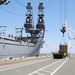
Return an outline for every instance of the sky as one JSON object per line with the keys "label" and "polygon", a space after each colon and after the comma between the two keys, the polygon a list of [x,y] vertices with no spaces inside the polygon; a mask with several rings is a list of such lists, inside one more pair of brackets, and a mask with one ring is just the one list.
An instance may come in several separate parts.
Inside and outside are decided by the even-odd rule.
{"label": "sky", "polygon": [[[22,27],[24,26],[25,18],[26,18],[25,15],[27,11],[26,8],[27,3],[30,2],[32,3],[33,9],[34,25],[38,24],[37,23],[38,6],[40,2],[43,2],[45,8],[44,11],[44,15],[45,15],[44,17],[46,29],[44,40],[45,42],[43,46],[43,47],[40,52],[43,53],[50,53],[54,51],[58,51],[59,49],[59,44],[63,42],[62,33],[60,31],[61,26],[62,28],[62,24],[64,24],[64,20],[66,20],[69,26],[70,27],[74,29],[75,31],[75,7],[74,9],[75,5],[75,0],[9,0],[10,2],[10,4],[6,5],[0,5],[0,26],[7,26],[7,30],[6,31],[7,35],[10,34],[16,35],[15,34],[15,28],[18,27]],[[65,39],[64,37],[66,43],[69,43],[70,41],[70,45],[74,46],[74,42],[75,42],[73,39],[72,41],[68,39],[68,34],[66,31],[65,35]],[[75,48],[70,48],[70,51],[68,52],[75,53]],[[74,32],[73,35],[74,37]]]}

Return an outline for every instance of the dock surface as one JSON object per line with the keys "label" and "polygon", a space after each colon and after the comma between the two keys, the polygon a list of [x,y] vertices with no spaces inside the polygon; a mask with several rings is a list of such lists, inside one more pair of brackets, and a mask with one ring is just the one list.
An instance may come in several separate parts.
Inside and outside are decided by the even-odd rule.
{"label": "dock surface", "polygon": [[[5,61],[7,63],[0,64],[0,75],[14,75],[12,74],[17,75],[75,75],[75,70],[74,72],[75,68],[75,57],[71,56],[73,57],[61,59],[54,59],[50,57],[43,57],[43,60],[40,56],[39,60],[37,56],[37,58],[32,58],[32,60],[30,59],[31,60],[27,59],[23,60],[18,60],[18,64],[16,61],[13,63],[10,63],[9,65],[9,63]],[[9,61],[11,62],[11,60]],[[26,61],[27,60],[29,61]],[[4,65],[5,64],[7,65]]]}

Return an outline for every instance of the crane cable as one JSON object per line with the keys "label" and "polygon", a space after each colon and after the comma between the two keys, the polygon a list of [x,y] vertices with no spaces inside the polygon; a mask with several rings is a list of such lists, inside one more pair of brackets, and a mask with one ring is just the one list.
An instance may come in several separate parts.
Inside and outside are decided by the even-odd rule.
{"label": "crane cable", "polygon": [[[25,8],[27,7],[20,2],[16,0],[15,0],[16,2]],[[36,12],[36,9],[32,9],[35,10]]]}
{"label": "crane cable", "polygon": [[65,40],[65,36],[62,36],[61,43],[63,42],[66,43]]}
{"label": "crane cable", "polygon": [[[67,0],[63,0],[63,2],[61,1],[61,3],[60,3],[61,5],[59,7],[60,8],[60,26],[61,26],[61,18],[63,18],[63,22],[65,24],[65,20],[67,18]],[[62,32],[63,34],[61,42],[63,41],[65,43],[65,37],[64,37],[64,33]],[[63,9],[63,13],[62,13],[62,9]],[[63,15],[63,17],[61,17]],[[63,4],[64,3],[64,4]],[[64,5],[64,6],[63,6]]]}
{"label": "crane cable", "polygon": [[49,0],[45,6],[45,7],[49,7],[47,6],[52,3],[53,0]]}
{"label": "crane cable", "polygon": [[51,2],[50,0],[46,6],[45,5],[45,10],[49,8],[51,5],[52,7],[52,5],[55,1],[56,0],[51,0]]}
{"label": "crane cable", "polygon": [[23,3],[18,2],[20,1],[14,0],[22,6],[25,7],[27,7],[22,4]]}
{"label": "crane cable", "polygon": [[24,14],[18,14],[7,10],[1,7],[0,8],[0,9],[8,13],[15,15],[24,16]]}
{"label": "crane cable", "polygon": [[59,7],[60,19],[60,28],[63,22],[65,25],[65,19],[67,19],[67,0],[59,0]]}
{"label": "crane cable", "polygon": [[60,27],[61,29],[62,21],[62,0],[59,0],[59,7],[60,19]]}
{"label": "crane cable", "polygon": [[[49,0],[49,1],[45,6],[45,10],[49,8],[55,1],[56,0]],[[22,3],[16,0],[14,0],[22,6],[25,7]],[[35,8],[34,10],[36,10]]]}
{"label": "crane cable", "polygon": [[65,19],[67,19],[67,0],[64,0],[64,25],[65,23]]}
{"label": "crane cable", "polygon": [[[26,14],[18,14],[7,10],[1,7],[0,8],[0,9],[8,13],[19,16],[24,16]],[[24,5],[19,2],[20,1],[14,0],[17,2],[24,7],[26,7]]]}
{"label": "crane cable", "polygon": [[45,43],[45,45],[49,50],[54,51],[54,50]]}
{"label": "crane cable", "polygon": [[[7,10],[1,7],[0,8],[0,9],[6,12],[11,14],[20,16],[24,16],[26,14],[18,14]],[[53,0],[49,1],[47,5],[46,4],[46,8],[47,10],[49,6],[50,7],[55,1],[56,0],[51,1]],[[14,0],[22,6],[25,7],[23,4],[16,0]],[[35,8],[35,10],[36,10],[36,9]]]}

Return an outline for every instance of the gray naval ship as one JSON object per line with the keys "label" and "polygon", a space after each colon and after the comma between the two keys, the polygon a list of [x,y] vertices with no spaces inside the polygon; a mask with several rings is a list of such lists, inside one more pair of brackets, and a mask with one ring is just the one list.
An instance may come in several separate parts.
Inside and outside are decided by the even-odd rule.
{"label": "gray naval ship", "polygon": [[[16,34],[14,38],[13,35],[9,36],[11,35],[7,36],[5,35],[6,33],[6,26],[0,26],[0,58],[10,57],[10,56],[15,57],[19,57],[26,56],[24,57],[35,56],[39,56],[40,52],[41,47],[42,48],[44,42],[43,38],[44,40],[45,29],[44,20],[44,16],[43,11],[44,7],[43,3],[39,3],[38,8],[39,12],[36,26],[33,25],[33,20],[32,7],[31,3],[27,3],[26,9],[27,9],[26,17],[26,21],[25,22],[24,27],[20,28],[15,28],[16,30]],[[25,32],[26,36],[23,35],[23,32]]]}

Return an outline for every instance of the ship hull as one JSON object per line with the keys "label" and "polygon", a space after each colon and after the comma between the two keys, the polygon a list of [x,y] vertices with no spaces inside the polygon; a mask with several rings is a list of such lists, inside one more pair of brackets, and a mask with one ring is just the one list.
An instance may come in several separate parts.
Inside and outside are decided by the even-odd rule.
{"label": "ship hull", "polygon": [[37,44],[33,44],[25,42],[18,42],[6,40],[0,39],[0,58],[4,58],[12,56],[10,57],[20,57],[24,56],[27,57],[34,56],[38,56],[40,53],[40,48],[41,48],[43,44],[43,40],[39,41]]}

